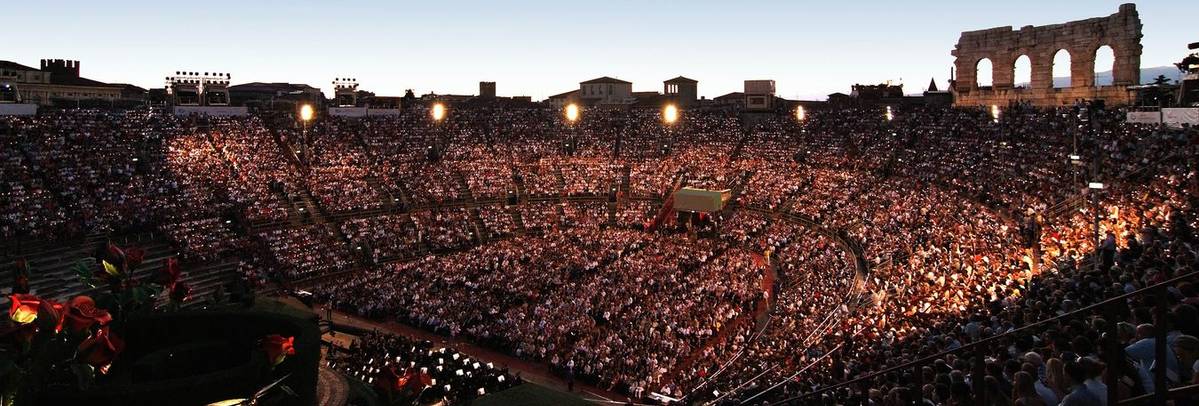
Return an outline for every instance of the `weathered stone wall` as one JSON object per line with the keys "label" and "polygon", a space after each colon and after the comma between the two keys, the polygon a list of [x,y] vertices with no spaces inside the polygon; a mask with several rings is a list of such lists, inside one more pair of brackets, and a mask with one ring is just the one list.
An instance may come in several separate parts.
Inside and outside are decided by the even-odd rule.
{"label": "weathered stone wall", "polygon": [[[1134,4],[1122,4],[1117,13],[1108,16],[1045,26],[1026,26],[1014,31],[1010,26],[975,31],[963,32],[954,51],[957,76],[952,88],[956,105],[977,105],[1006,104],[1011,101],[1026,101],[1039,106],[1069,105],[1080,99],[1103,99],[1109,104],[1129,104],[1135,97],[1126,87],[1139,84],[1142,26]],[[1115,58],[1112,84],[1108,86],[1095,86],[1095,53],[1104,45],[1111,47]],[[1066,50],[1071,56],[1071,86],[1064,88],[1053,88],[1053,59],[1058,50]],[[1018,88],[1014,86],[1015,61],[1022,55],[1027,55],[1031,63],[1031,80],[1027,87]],[[981,87],[976,84],[977,64],[984,58],[990,59],[993,67],[992,86]]]}

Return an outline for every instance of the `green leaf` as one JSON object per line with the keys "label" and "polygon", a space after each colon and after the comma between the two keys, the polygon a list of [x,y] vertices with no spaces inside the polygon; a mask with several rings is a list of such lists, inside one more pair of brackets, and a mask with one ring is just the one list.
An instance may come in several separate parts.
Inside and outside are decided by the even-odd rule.
{"label": "green leaf", "polygon": [[82,260],[77,261],[73,269],[80,279],[82,283],[90,288],[96,288],[97,284],[92,271],[91,270],[86,261],[81,259]]}

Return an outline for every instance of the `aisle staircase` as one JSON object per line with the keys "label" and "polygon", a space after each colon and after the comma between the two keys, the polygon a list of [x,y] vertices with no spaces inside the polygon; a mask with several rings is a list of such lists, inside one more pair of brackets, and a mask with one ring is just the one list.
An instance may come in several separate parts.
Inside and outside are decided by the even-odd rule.
{"label": "aisle staircase", "polygon": [[631,177],[631,168],[628,164],[621,167],[621,175],[618,190],[622,192],[627,195],[630,191]]}
{"label": "aisle staircase", "polygon": [[685,173],[677,176],[672,184],[665,193],[664,201],[662,206],[655,215],[646,231],[653,231],[665,224],[673,222],[674,218],[674,193],[680,189],[686,184],[687,176]]}
{"label": "aisle staircase", "polygon": [[459,170],[451,170],[460,198],[469,204],[475,201],[473,194],[465,177]]}
{"label": "aisle staircase", "polygon": [[515,206],[508,207],[515,229],[518,234],[522,235],[526,232],[526,228],[523,221],[523,217],[519,209]]}

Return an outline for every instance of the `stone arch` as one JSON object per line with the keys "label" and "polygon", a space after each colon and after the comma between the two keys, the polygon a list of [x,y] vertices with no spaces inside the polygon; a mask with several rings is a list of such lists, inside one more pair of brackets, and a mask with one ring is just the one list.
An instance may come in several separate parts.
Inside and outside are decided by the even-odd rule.
{"label": "stone arch", "polygon": [[[1056,88],[1068,88],[1074,86],[1076,69],[1074,69],[1073,58],[1070,51],[1064,48],[1059,48],[1051,53],[1050,63],[1051,81],[1051,87]],[[1065,80],[1061,80],[1064,76]]]}
{"label": "stone arch", "polygon": [[[1114,83],[1115,51],[1110,45],[1101,45],[1093,51],[1093,74],[1095,75],[1094,86],[1109,86]],[[1104,75],[1100,76],[1100,72],[1108,72]]]}
{"label": "stone arch", "polygon": [[988,88],[994,86],[994,63],[990,58],[984,57],[976,61],[974,65],[974,73],[975,81],[974,83],[976,88]]}
{"label": "stone arch", "polygon": [[[1139,83],[1142,25],[1135,4],[1124,4],[1112,15],[1041,26],[1024,26],[1017,29],[1006,26],[963,32],[951,54],[956,57],[954,63],[956,75],[951,82],[956,105],[993,105],[1018,100],[1041,106],[1056,106],[1082,99],[1102,99],[1111,104],[1124,104],[1131,101],[1129,93],[1119,88]],[[1114,55],[1112,64],[1112,86],[1097,86],[1095,71],[1106,71],[1108,62],[1104,51],[1097,56],[1100,67],[1096,67],[1096,51],[1105,46],[1110,47]],[[987,87],[986,66],[978,66],[985,57],[992,65],[991,89]],[[1018,92],[1006,91],[1028,82],[1027,88]],[[1056,87],[1053,82],[1055,70],[1062,79]],[[1103,79],[1098,85],[1108,84]]]}
{"label": "stone arch", "polygon": [[1032,62],[1031,57],[1027,54],[1022,54],[1016,58],[1012,65],[1013,73],[1013,83],[1015,88],[1026,88],[1032,85]]}

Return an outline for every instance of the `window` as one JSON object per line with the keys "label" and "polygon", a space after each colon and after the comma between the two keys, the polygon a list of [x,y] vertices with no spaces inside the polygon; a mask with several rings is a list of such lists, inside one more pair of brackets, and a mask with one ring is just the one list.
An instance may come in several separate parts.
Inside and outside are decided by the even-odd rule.
{"label": "window", "polygon": [[1104,45],[1096,50],[1094,61],[1094,70],[1095,86],[1111,86],[1114,82],[1114,65],[1115,59],[1113,50],[1110,46]]}
{"label": "window", "polygon": [[1052,70],[1053,74],[1053,88],[1063,88],[1072,86],[1071,56],[1069,52],[1064,49],[1060,49],[1054,54]]}
{"label": "window", "polygon": [[985,87],[991,87],[993,84],[993,65],[990,59],[986,58],[981,58],[976,64],[976,74],[975,81],[976,87],[982,88]]}
{"label": "window", "polygon": [[1019,88],[1029,87],[1031,80],[1031,61],[1028,55],[1022,55],[1016,59],[1013,68],[1013,83],[1014,87]]}

